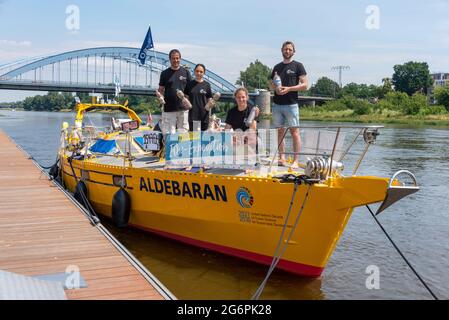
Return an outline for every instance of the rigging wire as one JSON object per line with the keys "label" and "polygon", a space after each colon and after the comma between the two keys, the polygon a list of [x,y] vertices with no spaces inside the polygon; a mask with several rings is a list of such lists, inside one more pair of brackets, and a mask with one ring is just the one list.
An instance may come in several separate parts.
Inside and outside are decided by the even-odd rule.
{"label": "rigging wire", "polygon": [[[295,186],[289,208],[282,231],[278,242],[277,247],[270,266],[265,277],[256,291],[251,298],[251,300],[258,300],[263,292],[267,283],[269,278],[279,262],[285,251],[292,236],[295,231],[304,208],[307,201],[312,184],[303,176],[298,176],[300,177],[296,177],[294,182]],[[281,245],[283,238],[287,225],[293,204],[294,200],[298,187],[302,182],[308,184],[308,188],[306,192],[305,196],[300,209],[296,218],[293,226],[281,250]]]}

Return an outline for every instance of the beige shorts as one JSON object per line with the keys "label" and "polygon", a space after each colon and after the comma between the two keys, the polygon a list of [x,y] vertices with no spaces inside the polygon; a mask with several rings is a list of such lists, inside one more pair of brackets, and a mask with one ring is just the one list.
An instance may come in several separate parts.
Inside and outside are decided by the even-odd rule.
{"label": "beige shorts", "polygon": [[162,112],[162,132],[165,134],[170,134],[178,132],[176,131],[188,132],[189,130],[188,115],[189,111],[187,109],[186,111],[164,112]]}

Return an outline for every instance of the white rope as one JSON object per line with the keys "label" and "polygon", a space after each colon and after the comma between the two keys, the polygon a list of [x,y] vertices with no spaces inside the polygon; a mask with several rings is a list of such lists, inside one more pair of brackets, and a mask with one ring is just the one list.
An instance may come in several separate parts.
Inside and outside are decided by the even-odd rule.
{"label": "white rope", "polygon": [[295,181],[295,187],[289,209],[278,244],[269,269],[264,279],[256,291],[251,298],[251,300],[258,300],[263,292],[269,278],[279,262],[284,253],[293,234],[297,226],[305,205],[308,198],[310,189],[312,185],[309,185],[303,202],[292,229],[288,237],[281,250],[278,255],[278,249],[280,248],[284,233],[285,232],[292,206],[296,193],[298,186]]}

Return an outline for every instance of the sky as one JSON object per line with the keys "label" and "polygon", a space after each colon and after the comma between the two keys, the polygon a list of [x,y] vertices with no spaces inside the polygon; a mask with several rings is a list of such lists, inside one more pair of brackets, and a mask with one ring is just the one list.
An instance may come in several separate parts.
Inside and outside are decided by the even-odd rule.
{"label": "sky", "polygon": [[[311,85],[321,77],[325,76],[338,81],[338,73],[331,68],[339,65],[350,66],[349,70],[343,71],[343,85],[352,82],[380,85],[383,78],[392,76],[394,65],[412,61],[428,62],[431,72],[449,72],[449,0],[431,0],[425,1],[407,0],[340,0],[317,0],[313,1],[291,0],[276,1],[254,0],[192,0],[188,1],[98,0],[0,0],[0,64],[37,56],[59,53],[78,49],[103,46],[130,46],[140,48],[147,30],[151,26],[156,51],[168,52],[172,48],[180,49],[184,58],[195,63],[204,63],[207,68],[234,83],[242,70],[257,59],[271,67],[282,60],[280,46],[286,40],[292,40],[296,45],[295,60],[302,62],[307,70]],[[0,101],[15,101],[38,93],[13,91],[0,91]],[[79,29],[75,30],[68,28],[66,23],[71,13],[66,11],[69,5],[79,9]]]}

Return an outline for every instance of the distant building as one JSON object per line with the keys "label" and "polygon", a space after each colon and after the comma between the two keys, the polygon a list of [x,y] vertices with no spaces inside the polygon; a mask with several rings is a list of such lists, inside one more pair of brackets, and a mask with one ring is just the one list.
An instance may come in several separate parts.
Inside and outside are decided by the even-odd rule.
{"label": "distant building", "polygon": [[435,73],[431,75],[433,80],[434,80],[434,87],[441,86],[443,86],[449,83],[449,73]]}
{"label": "distant building", "polygon": [[430,94],[429,97],[430,101],[432,104],[436,104],[437,102],[434,97],[433,92],[435,88],[440,86],[444,86],[447,84],[449,84],[449,73],[445,73],[439,72],[441,73],[435,73],[431,74],[431,76],[434,81],[434,83],[432,87],[430,88],[429,93]]}

